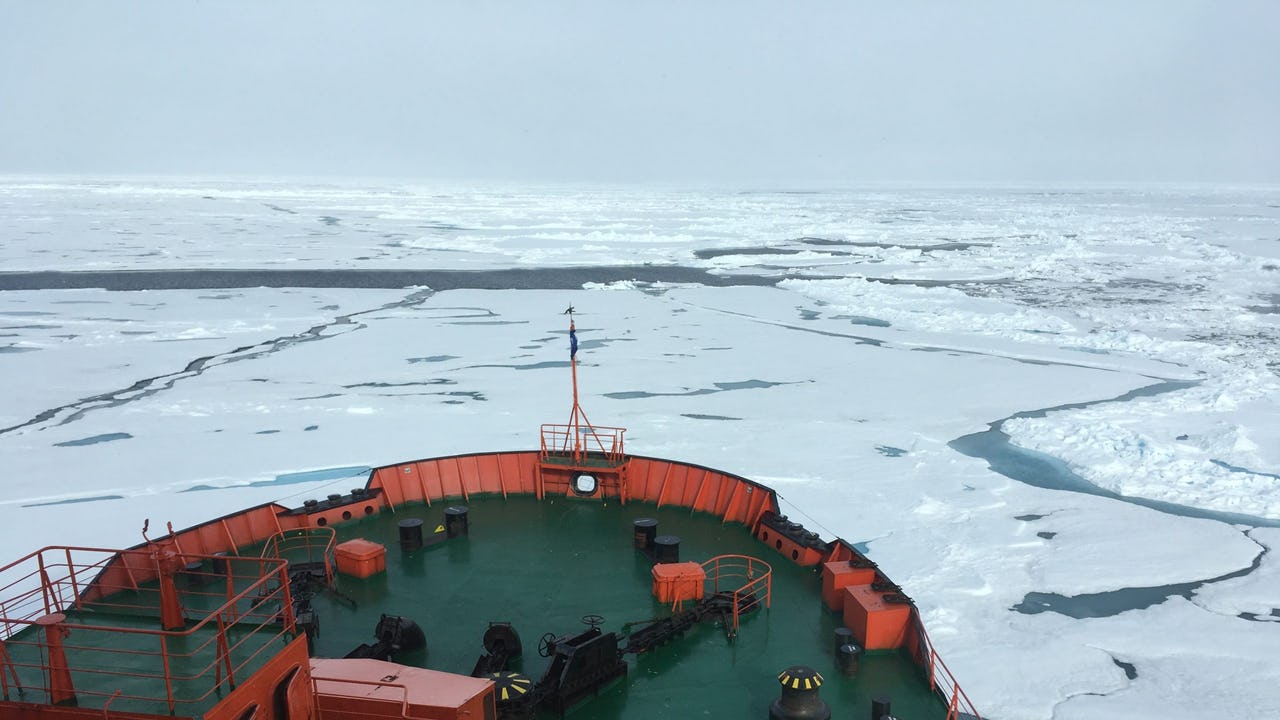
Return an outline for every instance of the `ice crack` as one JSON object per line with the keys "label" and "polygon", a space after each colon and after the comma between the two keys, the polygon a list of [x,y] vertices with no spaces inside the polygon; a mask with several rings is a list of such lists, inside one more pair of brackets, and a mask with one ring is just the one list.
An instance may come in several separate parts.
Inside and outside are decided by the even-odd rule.
{"label": "ice crack", "polygon": [[180,382],[200,375],[210,368],[235,362],[255,359],[279,352],[299,344],[321,340],[366,328],[354,318],[371,313],[420,305],[436,292],[428,287],[412,291],[402,299],[375,307],[334,317],[331,321],[313,326],[304,331],[233,349],[227,352],[199,357],[192,360],[179,370],[142,379],[124,388],[89,396],[64,405],[42,411],[27,421],[0,429],[0,435],[28,428],[38,428],[51,423],[57,427],[82,419],[88,412],[116,407],[141,400],[172,388]]}
{"label": "ice crack", "polygon": [[[1109,617],[1132,610],[1139,610],[1163,603],[1172,597],[1180,596],[1195,604],[1195,593],[1205,586],[1246,576],[1259,568],[1269,548],[1252,537],[1248,531],[1242,531],[1246,538],[1258,545],[1260,550],[1249,566],[1209,579],[1160,586],[1120,588],[1116,590],[1067,596],[1056,593],[1028,592],[1021,603],[1014,605],[1009,609],[1025,614],[1037,614],[1043,612],[1053,612],[1077,619]],[[1203,610],[1214,611],[1196,603]]]}

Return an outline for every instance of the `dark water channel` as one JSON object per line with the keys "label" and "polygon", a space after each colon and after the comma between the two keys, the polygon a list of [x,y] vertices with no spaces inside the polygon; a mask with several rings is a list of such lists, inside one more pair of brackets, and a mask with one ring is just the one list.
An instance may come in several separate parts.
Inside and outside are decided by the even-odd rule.
{"label": "dark water channel", "polygon": [[[1141,397],[1149,397],[1194,386],[1196,381],[1164,381],[1130,391],[1114,398],[1085,403],[1075,403],[1018,413],[990,424],[987,430],[960,437],[950,442],[949,446],[963,454],[987,461],[992,470],[1012,479],[1040,488],[1089,494],[1143,506],[1172,515],[1213,520],[1233,525],[1255,527],[1280,527],[1280,521],[1249,515],[1208,510],[1143,498],[1126,496],[1098,487],[1075,473],[1059,458],[1016,446],[1000,428],[1006,420],[1017,418],[1041,418],[1054,411],[1084,408],[1095,404],[1128,401]],[[1159,604],[1175,596],[1191,599],[1196,590],[1205,585],[1248,575],[1259,567],[1269,549],[1259,544],[1260,549],[1251,566],[1209,579],[1151,587],[1132,587],[1102,592],[1068,596],[1055,593],[1031,592],[1010,609],[1026,614],[1055,612],[1075,618],[1106,617]],[[1263,622],[1271,621],[1271,617],[1242,612],[1241,619]],[[1027,515],[1016,518],[1030,523],[1040,519],[1042,515]],[[1037,533],[1040,537],[1051,540],[1055,533]],[[1280,610],[1273,610],[1272,615],[1280,615]]]}
{"label": "dark water channel", "polygon": [[1102,403],[1123,402],[1179,390],[1196,385],[1196,381],[1165,381],[1130,391],[1114,398],[1084,403],[1072,403],[1043,409],[1020,412],[990,424],[987,430],[960,437],[947,444],[964,455],[986,460],[992,470],[1012,479],[1040,488],[1085,493],[1139,505],[1172,515],[1215,520],[1229,524],[1259,527],[1280,527],[1280,521],[1251,515],[1202,509],[1173,503],[1123,495],[1097,486],[1070,470],[1066,463],[1052,456],[1015,445],[1000,428],[1006,420],[1022,418],[1044,418],[1049,412],[1084,408]]}
{"label": "dark water channel", "polygon": [[38,271],[0,272],[0,291],[13,290],[92,288],[120,291],[167,289],[219,289],[253,287],[381,288],[429,287],[438,291],[457,289],[578,289],[585,282],[611,282],[631,280],[645,282],[698,283],[716,287],[748,285],[773,286],[780,278],[713,274],[701,269],[666,265],[640,265],[636,266],[608,266],[498,269],[474,271],[461,270],[325,269],[166,269],[90,271]]}

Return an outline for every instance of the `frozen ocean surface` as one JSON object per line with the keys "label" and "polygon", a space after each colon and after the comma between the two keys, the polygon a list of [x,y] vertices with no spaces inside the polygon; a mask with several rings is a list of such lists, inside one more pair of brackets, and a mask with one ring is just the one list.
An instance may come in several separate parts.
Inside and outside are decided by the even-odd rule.
{"label": "frozen ocean surface", "polygon": [[9,178],[0,180],[0,454],[6,544],[13,557],[45,544],[134,545],[144,519],[182,526],[268,499],[292,503],[348,488],[366,467],[436,454],[534,448],[539,423],[563,421],[569,410],[565,305],[578,308],[582,401],[594,422],[626,426],[633,451],[705,464],[769,483],[809,523],[863,546],[917,601],[936,646],[986,718],[1269,716],[1280,704],[1280,573],[1274,548],[1280,536],[1280,190],[1273,188],[902,189],[789,193],[638,188],[492,187]]}

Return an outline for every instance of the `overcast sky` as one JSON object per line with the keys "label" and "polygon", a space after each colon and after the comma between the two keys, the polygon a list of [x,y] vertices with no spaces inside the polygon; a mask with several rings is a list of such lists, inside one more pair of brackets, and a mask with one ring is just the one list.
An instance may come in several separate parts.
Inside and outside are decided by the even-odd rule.
{"label": "overcast sky", "polygon": [[191,0],[96,2],[0,0],[0,173],[312,175],[445,179],[746,184],[855,184],[871,182],[1280,181],[1280,2],[1101,1],[1097,2],[643,2],[635,0],[492,2],[318,2]]}

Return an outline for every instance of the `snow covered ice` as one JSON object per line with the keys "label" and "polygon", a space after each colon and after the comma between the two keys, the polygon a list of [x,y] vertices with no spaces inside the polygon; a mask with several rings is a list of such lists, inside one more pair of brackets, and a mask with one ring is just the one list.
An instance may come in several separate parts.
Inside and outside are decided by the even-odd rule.
{"label": "snow covered ice", "polygon": [[[704,464],[765,482],[825,534],[860,543],[915,598],[936,646],[985,718],[1091,718],[1264,717],[1280,706],[1280,561],[1272,551],[1280,537],[1280,191],[1270,188],[912,189],[794,193],[648,189],[314,185],[280,182],[10,180],[0,180],[0,284],[41,271],[234,269],[577,270],[577,289],[247,287],[117,292],[91,288],[0,290],[0,470],[8,490],[1,504],[10,559],[46,544],[133,545],[144,518],[181,527],[269,499],[295,504],[358,484],[360,468],[433,455],[532,448],[539,423],[562,421],[569,408],[564,305],[577,307],[583,405],[594,422],[627,427],[633,451]],[[1029,483],[992,470],[985,456],[1023,457],[992,432],[972,457],[950,444],[994,424],[1047,469]],[[639,267],[636,281],[599,282],[590,267]],[[707,283],[663,282],[662,271],[677,267],[707,271]]]}

